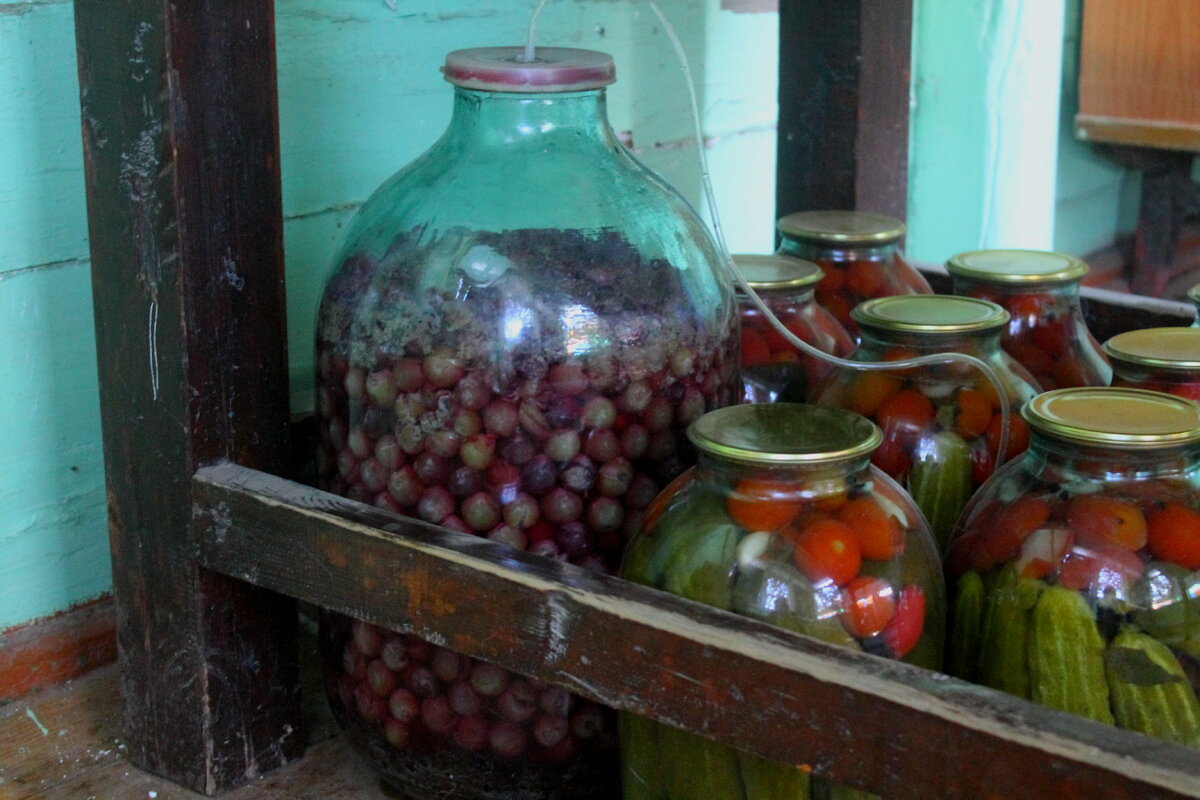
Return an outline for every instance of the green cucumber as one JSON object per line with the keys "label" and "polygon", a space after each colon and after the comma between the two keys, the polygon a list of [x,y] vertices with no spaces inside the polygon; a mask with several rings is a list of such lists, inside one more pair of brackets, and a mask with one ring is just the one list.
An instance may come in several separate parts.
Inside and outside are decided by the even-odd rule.
{"label": "green cucumber", "polygon": [[727,610],[732,606],[734,577],[737,571],[737,545],[746,533],[734,523],[714,524],[710,517],[705,526],[691,537],[686,546],[678,548],[665,565],[662,586],[665,591],[690,600]]}
{"label": "green cucumber", "polygon": [[1012,564],[1002,567],[987,600],[981,636],[982,645],[977,679],[984,685],[1027,699],[1030,695],[1030,677],[1027,659],[1028,637],[1033,610],[1043,585],[1040,581],[1019,578]]}
{"label": "green cucumber", "polygon": [[977,572],[967,571],[958,578],[956,585],[956,594],[952,607],[953,620],[949,644],[948,669],[950,674],[968,681],[975,681],[980,652],[984,610],[984,582]]}
{"label": "green cucumber", "polygon": [[1195,658],[1200,658],[1200,596],[1193,596],[1192,591],[1197,580],[1191,572],[1184,568],[1166,562],[1150,562],[1140,583],[1141,594],[1147,598],[1149,608],[1137,610],[1133,615],[1133,620],[1156,639]]}
{"label": "green cucumber", "polygon": [[810,796],[810,781],[809,774],[797,767],[770,760],[744,751],[736,751],[746,800],[808,800]]}
{"label": "green cucumber", "polygon": [[1117,726],[1192,747],[1200,747],[1200,702],[1181,665],[1167,646],[1150,635],[1127,627],[1112,640],[1106,656],[1106,674]]}
{"label": "green cucumber", "polygon": [[622,789],[623,800],[663,800],[667,797],[665,784],[662,773],[662,759],[659,740],[659,724],[645,717],[628,712],[618,714],[618,737],[621,751]]}
{"label": "green cucumber", "polygon": [[621,577],[630,581],[662,589],[668,565],[682,553],[695,547],[697,538],[715,525],[733,525],[726,512],[724,500],[712,494],[688,491],[686,487],[670,499],[665,510],[653,528],[634,537],[622,560]]}
{"label": "green cucumber", "polygon": [[731,748],[703,737],[668,726],[654,723],[658,729],[663,782],[667,800],[747,800],[743,790],[737,752]]}
{"label": "green cucumber", "polygon": [[962,437],[950,430],[944,430],[921,440],[914,451],[908,477],[908,489],[913,499],[926,517],[941,553],[945,554],[957,521],[973,490],[970,448]]}
{"label": "green cucumber", "polygon": [[1029,652],[1030,698],[1034,702],[1109,724],[1115,722],[1109,706],[1109,692],[1105,674],[1105,644],[1098,630],[1094,614],[1085,599],[1078,592],[1058,587],[1050,587],[1042,591],[1034,610]]}

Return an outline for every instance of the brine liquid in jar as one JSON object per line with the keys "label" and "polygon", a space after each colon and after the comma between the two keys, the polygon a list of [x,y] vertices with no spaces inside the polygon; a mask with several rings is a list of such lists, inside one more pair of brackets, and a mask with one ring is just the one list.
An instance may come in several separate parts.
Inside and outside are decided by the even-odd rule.
{"label": "brine liquid in jar", "polygon": [[[854,341],[832,314],[814,301],[814,287],[822,279],[821,269],[811,262],[783,255],[733,255],[733,261],[749,286],[790,332],[819,350],[840,357],[848,355],[854,348]],[[830,364],[801,351],[780,334],[747,295],[738,290],[737,297],[741,322],[741,371],[743,386],[742,402],[802,402],[808,398],[808,393],[831,368]]]}

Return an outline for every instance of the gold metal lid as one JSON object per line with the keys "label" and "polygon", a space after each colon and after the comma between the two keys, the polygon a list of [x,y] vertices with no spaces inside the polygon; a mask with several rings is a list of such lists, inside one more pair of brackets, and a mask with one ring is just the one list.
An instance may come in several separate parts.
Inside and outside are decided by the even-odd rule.
{"label": "gold metal lid", "polygon": [[1200,328],[1184,327],[1163,327],[1135,330],[1116,335],[1105,342],[1102,347],[1108,357],[1130,364],[1146,367],[1189,370],[1200,369]]}
{"label": "gold metal lid", "polygon": [[780,254],[764,255],[735,254],[731,257],[739,271],[752,289],[760,290],[799,289],[814,285],[822,279],[824,274],[820,267],[810,261]]}
{"label": "gold metal lid", "polygon": [[904,223],[892,217],[871,212],[832,210],[794,212],[777,221],[777,230],[786,237],[825,244],[858,245],[883,245],[898,241],[904,234],[906,229]]}
{"label": "gold metal lid", "polygon": [[1194,303],[1200,306],[1200,284],[1197,284],[1189,289],[1186,296]]}
{"label": "gold metal lid", "polygon": [[992,249],[964,252],[951,257],[946,263],[947,272],[955,276],[1014,284],[1057,283],[1079,280],[1090,270],[1087,264],[1074,256],[1049,251],[1006,249]]}
{"label": "gold metal lid", "polygon": [[854,413],[835,407],[793,403],[735,405],[708,412],[688,427],[687,436],[700,451],[730,460],[777,465],[799,465],[838,461],[870,454],[882,441],[881,430],[868,420]]}
{"label": "gold metal lid", "polygon": [[949,295],[899,295],[871,299],[858,304],[851,312],[851,316],[860,326],[891,331],[931,333],[953,333],[982,332],[1000,328],[1007,324],[1011,315],[998,304],[981,299]]}
{"label": "gold metal lid", "polygon": [[1151,448],[1200,442],[1200,404],[1168,394],[1137,389],[1106,387],[1077,387],[1048,391],[1037,396],[1022,408],[1022,415],[1032,430],[1057,438],[1093,445],[1101,445],[1126,449]]}

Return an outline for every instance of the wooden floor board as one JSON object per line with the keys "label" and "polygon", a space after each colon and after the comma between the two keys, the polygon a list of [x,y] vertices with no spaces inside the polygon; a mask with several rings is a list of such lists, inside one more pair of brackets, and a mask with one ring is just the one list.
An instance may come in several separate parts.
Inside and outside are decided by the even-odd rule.
{"label": "wooden floor board", "polygon": [[[197,800],[204,797],[134,767],[125,757],[120,730],[120,705],[116,665],[110,665],[70,682],[0,707],[0,800],[28,800],[44,798],[55,800]],[[337,734],[322,697],[310,680],[306,693],[307,737],[311,743],[305,758],[240,789],[222,795],[222,800],[396,800],[396,795],[381,790],[377,777]]]}

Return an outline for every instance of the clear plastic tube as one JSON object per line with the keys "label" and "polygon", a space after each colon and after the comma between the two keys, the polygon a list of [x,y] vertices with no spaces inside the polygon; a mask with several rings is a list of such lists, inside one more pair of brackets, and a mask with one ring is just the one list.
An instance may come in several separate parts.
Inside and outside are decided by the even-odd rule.
{"label": "clear plastic tube", "polygon": [[999,468],[1003,464],[1009,436],[1011,405],[1003,384],[994,368],[979,358],[966,354],[951,352],[926,355],[908,359],[883,362],[865,362],[837,357],[813,347],[790,331],[748,284],[733,263],[719,218],[703,143],[703,134],[691,68],[681,43],[671,23],[653,0],[645,0],[663,25],[672,44],[683,73],[689,96],[702,183],[714,233],[726,273],[785,340],[803,352],[840,368],[861,371],[890,371],[956,363],[966,364],[979,370],[995,389],[1000,402],[1001,421],[995,467]]}

